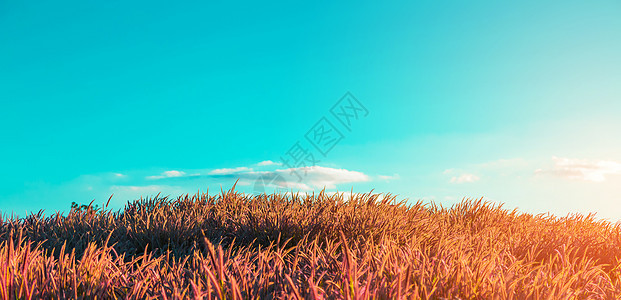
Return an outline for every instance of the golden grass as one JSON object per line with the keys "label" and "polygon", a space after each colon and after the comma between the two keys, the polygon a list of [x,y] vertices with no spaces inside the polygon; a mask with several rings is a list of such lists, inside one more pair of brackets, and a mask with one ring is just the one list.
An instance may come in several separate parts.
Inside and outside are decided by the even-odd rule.
{"label": "golden grass", "polygon": [[561,217],[524,214],[479,200],[467,200],[450,208],[419,202],[409,206],[389,195],[380,200],[375,194],[358,195],[346,202],[341,195],[328,196],[324,193],[308,196],[275,194],[256,196],[240,194],[233,190],[217,195],[200,194],[173,199],[154,197],[130,202],[121,211],[87,208],[73,208],[66,216],[57,214],[47,217],[40,213],[21,218],[0,219],[0,295],[2,299],[64,298],[133,299],[155,298],[242,299],[420,299],[584,299],[611,299],[621,293],[621,241],[619,225],[580,215]]}

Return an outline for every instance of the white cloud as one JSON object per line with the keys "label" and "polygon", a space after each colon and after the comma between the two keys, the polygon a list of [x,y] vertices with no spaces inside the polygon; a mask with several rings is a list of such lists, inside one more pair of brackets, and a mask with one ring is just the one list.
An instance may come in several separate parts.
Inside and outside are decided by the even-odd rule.
{"label": "white cloud", "polygon": [[245,180],[242,180],[238,181],[236,185],[239,186],[250,186],[252,183],[249,181]]}
{"label": "white cloud", "polygon": [[[310,167],[303,167],[283,169],[277,169],[273,171],[256,171],[248,167],[224,168],[212,170],[208,172],[190,173],[191,175],[181,171],[168,171],[156,176],[147,176],[146,179],[151,180],[180,177],[191,179],[205,178],[220,179],[239,179],[238,186],[262,186],[272,188],[294,190],[310,191],[324,188],[329,189],[334,189],[337,185],[351,183],[371,181],[370,177],[363,173],[344,169],[316,166]],[[391,180],[398,179],[400,175],[396,174],[392,176],[379,176],[379,178],[386,180]]]}
{"label": "white cloud", "polygon": [[597,182],[601,182],[606,180],[607,176],[612,175],[621,175],[621,163],[613,161],[576,159],[566,158],[561,158],[553,156],[552,159],[554,163],[554,167],[547,169],[537,169],[534,174],[548,174],[563,178]]}
{"label": "white cloud", "polygon": [[450,180],[451,183],[468,183],[475,182],[481,179],[480,178],[480,177],[474,174],[468,173],[463,172],[455,169],[448,169],[444,171],[443,172],[444,175],[452,175],[452,176]]}
{"label": "white cloud", "polygon": [[457,171],[454,169],[447,169],[444,171],[443,172],[444,175],[449,175]]}
{"label": "white cloud", "polygon": [[458,176],[453,176],[450,181],[452,183],[469,183],[477,181],[480,179],[477,175],[465,173]]}
{"label": "white cloud", "polygon": [[161,174],[162,175],[151,176],[147,176],[146,179],[153,180],[165,178],[169,178],[180,177],[184,176],[186,173],[182,171],[172,170],[170,171],[166,171]]}
{"label": "white cloud", "polygon": [[290,190],[311,191],[313,190],[313,188],[304,183],[299,182],[281,181],[276,182],[276,181],[271,184],[267,186],[271,187]]}
{"label": "white cloud", "polygon": [[304,167],[284,169],[280,169],[270,172],[265,171],[261,172],[254,172],[236,173],[235,175],[241,178],[251,178],[267,187],[274,187],[282,189],[297,189],[307,191],[318,189],[333,189],[339,184],[362,182],[370,181],[370,177],[364,173],[342,169],[317,166]]}
{"label": "white cloud", "polygon": [[270,166],[275,165],[279,166],[283,164],[279,162],[274,162],[270,160],[267,160],[265,161],[260,162],[256,165],[259,166]]}
{"label": "white cloud", "polygon": [[307,182],[312,186],[319,188],[323,188],[324,187],[330,189],[334,188],[338,184],[370,181],[370,177],[364,173],[343,169],[339,169],[317,166],[313,166],[311,167],[306,167],[294,168],[283,170],[277,170],[278,172],[291,174],[292,172],[296,172],[303,177],[303,181]]}
{"label": "white cloud", "polygon": [[163,173],[165,177],[180,177],[186,174],[182,171],[170,170],[172,171],[166,171]]}
{"label": "white cloud", "polygon": [[378,178],[378,179],[386,181],[396,180],[400,179],[400,175],[395,173],[395,174],[391,176],[392,175],[381,175],[377,176]]}
{"label": "white cloud", "polygon": [[213,171],[209,172],[209,175],[228,175],[243,172],[248,171],[252,171],[252,169],[247,167],[239,167],[235,168],[224,168],[212,170]]}
{"label": "white cloud", "polygon": [[462,168],[452,168],[444,170],[441,174],[448,176],[451,183],[469,183],[481,180],[481,177],[486,178],[486,181],[491,180],[496,180],[502,177],[519,178],[532,174],[532,163],[523,158],[510,158],[508,159],[498,159],[481,163],[469,164],[466,165]]}

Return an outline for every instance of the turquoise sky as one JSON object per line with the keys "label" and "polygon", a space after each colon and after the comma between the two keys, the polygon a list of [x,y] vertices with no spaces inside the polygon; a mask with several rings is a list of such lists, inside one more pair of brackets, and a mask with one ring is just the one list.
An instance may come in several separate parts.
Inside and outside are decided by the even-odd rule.
{"label": "turquoise sky", "polygon": [[[393,193],[411,200],[434,200],[447,207],[465,197],[486,199],[533,213],[597,212],[603,218],[621,220],[621,1],[525,1],[509,4],[496,1],[432,1],[332,2],[293,5],[287,2],[221,2],[101,1],[0,1],[0,210],[6,214],[45,209],[47,213],[68,209],[71,201],[103,203],[114,193],[112,205],[119,208],[128,200],[159,193],[174,195],[228,188],[239,178],[238,190],[251,193],[261,176],[274,175],[284,181],[265,190],[281,187],[308,192],[319,190]],[[306,137],[322,118],[341,133],[331,149],[323,156]],[[347,129],[330,111],[348,91],[364,108]],[[282,160],[297,143],[319,162],[300,164],[289,170]],[[300,181],[291,172],[304,174]]]}

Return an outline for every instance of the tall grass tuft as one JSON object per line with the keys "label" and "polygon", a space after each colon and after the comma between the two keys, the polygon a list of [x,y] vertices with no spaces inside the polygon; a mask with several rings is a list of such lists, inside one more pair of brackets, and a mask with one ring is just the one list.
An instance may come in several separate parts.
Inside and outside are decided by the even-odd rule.
{"label": "tall grass tuft", "polygon": [[342,194],[281,194],[245,195],[232,190],[217,195],[199,194],[174,198],[156,196],[127,203],[122,210],[74,205],[69,213],[46,216],[41,212],[21,218],[0,218],[0,299],[74,298],[123,299],[388,299],[608,299],[621,295],[621,244],[620,225],[596,219],[593,215],[570,215],[566,217],[526,214],[481,200],[465,200],[449,208],[430,203],[419,202],[409,205],[392,195],[358,194],[347,200]]}

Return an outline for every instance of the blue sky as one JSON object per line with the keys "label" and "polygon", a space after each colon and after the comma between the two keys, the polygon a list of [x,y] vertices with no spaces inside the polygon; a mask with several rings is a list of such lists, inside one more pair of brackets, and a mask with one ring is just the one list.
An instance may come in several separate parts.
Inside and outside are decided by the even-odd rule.
{"label": "blue sky", "polygon": [[[447,207],[465,197],[483,198],[534,213],[597,212],[600,217],[621,220],[621,17],[620,1],[522,1],[510,4],[491,1],[462,2],[402,1],[294,4],[283,2],[241,3],[107,1],[103,3],[8,0],[0,2],[0,209],[3,213],[66,210],[72,201],[103,203],[113,194],[112,206],[120,207],[128,200],[159,193],[174,195],[229,187],[239,178],[238,190],[252,193],[258,177],[277,174],[289,188],[309,192],[319,190],[392,193],[411,200],[433,200]],[[304,137],[323,117],[343,135],[325,157]],[[330,111],[348,91],[365,108],[347,130]],[[281,161],[297,142],[320,162],[290,170]],[[304,174],[301,181],[291,171]]]}

